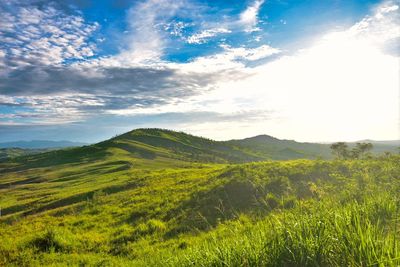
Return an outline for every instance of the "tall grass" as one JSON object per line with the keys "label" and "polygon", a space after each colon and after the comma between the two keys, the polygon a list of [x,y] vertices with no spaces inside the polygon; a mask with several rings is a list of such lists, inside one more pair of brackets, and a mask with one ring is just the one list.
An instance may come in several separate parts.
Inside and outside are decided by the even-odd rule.
{"label": "tall grass", "polygon": [[159,257],[139,264],[143,265],[160,266],[161,262],[167,266],[283,266],[400,266],[400,251],[395,226],[398,222],[397,203],[389,193],[365,197],[361,202],[353,200],[343,205],[336,204],[331,201],[318,202],[298,202],[296,207],[292,210],[277,213],[255,223],[244,220],[223,226],[218,230],[211,233],[208,239],[182,251],[167,255],[159,255]]}

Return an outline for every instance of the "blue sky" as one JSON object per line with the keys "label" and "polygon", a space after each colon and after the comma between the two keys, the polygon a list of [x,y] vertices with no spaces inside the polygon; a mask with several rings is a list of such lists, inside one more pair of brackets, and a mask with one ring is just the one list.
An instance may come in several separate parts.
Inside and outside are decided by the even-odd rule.
{"label": "blue sky", "polygon": [[80,0],[69,1],[3,0],[0,4],[0,141],[43,139],[96,142],[138,127],[160,127],[184,131],[220,140],[264,134],[302,141],[326,141],[372,139],[399,139],[399,77],[400,34],[399,1],[316,1],[251,0],[247,1],[200,1],[184,0],[102,1]]}

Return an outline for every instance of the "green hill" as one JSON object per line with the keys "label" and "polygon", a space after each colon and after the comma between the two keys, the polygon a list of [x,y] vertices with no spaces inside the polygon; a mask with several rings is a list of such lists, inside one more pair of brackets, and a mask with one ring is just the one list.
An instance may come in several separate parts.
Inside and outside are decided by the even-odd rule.
{"label": "green hill", "polygon": [[162,129],[138,129],[119,136],[103,143],[102,145],[118,147],[133,153],[140,157],[146,157],[150,158],[158,155],[166,157],[170,157],[187,161],[188,160],[200,162],[216,162],[223,163],[229,162],[234,163],[258,161],[270,159],[279,160],[283,160],[305,158],[331,158],[329,145],[306,143],[300,143],[295,141],[285,140],[281,140],[265,135],[240,140],[222,141],[216,141],[179,132]]}
{"label": "green hill", "polygon": [[[162,129],[137,129],[130,132],[120,135],[109,140],[92,145],[51,151],[47,153],[14,159],[15,163],[20,164],[26,167],[49,166],[84,161],[101,161],[108,157],[117,156],[133,158],[140,160],[174,161],[208,163],[241,163],[268,160],[315,159],[331,159],[332,155],[328,144],[302,143],[291,140],[281,140],[270,136],[264,135],[239,140],[221,141],[216,141],[180,132]],[[381,154],[386,151],[395,153],[399,150],[395,144],[374,144],[374,153]],[[349,143],[350,147],[356,144]]]}
{"label": "green hill", "polygon": [[383,156],[365,160],[332,161],[303,159],[283,161],[260,161],[267,158],[314,157],[319,147],[262,136],[241,140],[218,142],[178,132],[156,129],[139,129],[94,145],[60,150],[19,157],[0,162],[0,266],[234,266],[397,266],[400,262],[400,198],[400,156]]}

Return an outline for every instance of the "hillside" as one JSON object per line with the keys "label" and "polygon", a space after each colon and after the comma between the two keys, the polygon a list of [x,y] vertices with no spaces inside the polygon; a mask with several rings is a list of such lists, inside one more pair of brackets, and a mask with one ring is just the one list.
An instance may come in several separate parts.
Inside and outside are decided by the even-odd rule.
{"label": "hillside", "polygon": [[328,145],[324,144],[308,143],[302,143],[291,140],[282,140],[266,135],[262,135],[254,137],[239,140],[234,140],[227,142],[241,148],[247,151],[250,151],[265,158],[280,160],[303,158],[331,158],[331,153]]}
{"label": "hillside", "polygon": [[0,148],[0,160],[1,160],[18,157],[22,156],[35,154],[42,153],[48,151],[48,149],[32,149],[14,148]]}
{"label": "hillside", "polygon": [[239,163],[243,161],[260,161],[264,157],[254,151],[253,143],[281,143],[275,138],[263,136],[243,141],[246,145],[234,141],[218,142],[182,133],[157,129],[139,129],[94,145],[67,149],[20,157],[0,162],[0,266],[206,266],[386,266],[395,266],[400,263],[399,225],[400,160],[399,156],[388,156],[365,160],[330,161],[302,159],[298,160]]}

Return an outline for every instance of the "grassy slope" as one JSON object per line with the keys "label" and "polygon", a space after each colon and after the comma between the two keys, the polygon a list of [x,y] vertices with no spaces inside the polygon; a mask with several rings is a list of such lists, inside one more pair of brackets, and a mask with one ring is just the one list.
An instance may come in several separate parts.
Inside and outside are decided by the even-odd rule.
{"label": "grassy slope", "polygon": [[0,160],[1,160],[18,157],[28,155],[46,152],[49,149],[33,149],[15,148],[0,148]]}
{"label": "grassy slope", "polygon": [[240,164],[219,164],[195,163],[186,160],[221,161],[229,160],[220,152],[225,149],[239,158],[242,152],[210,141],[175,132],[146,132],[135,131],[97,145],[24,157],[11,161],[0,163],[0,204],[2,211],[0,222],[0,265],[30,266],[56,264],[64,265],[131,266],[299,266],[388,265],[400,264],[399,239],[399,188],[400,159],[396,157],[364,161],[316,161],[302,160],[283,162],[267,162]]}

